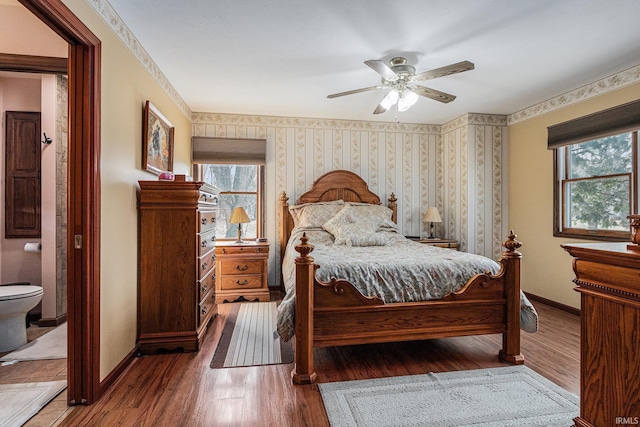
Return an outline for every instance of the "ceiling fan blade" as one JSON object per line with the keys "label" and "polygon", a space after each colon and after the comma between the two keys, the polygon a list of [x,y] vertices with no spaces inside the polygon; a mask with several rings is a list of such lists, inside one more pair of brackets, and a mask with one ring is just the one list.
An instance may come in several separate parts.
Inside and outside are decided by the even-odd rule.
{"label": "ceiling fan blade", "polygon": [[347,91],[328,95],[327,98],[334,98],[349,95],[368,91],[375,90],[382,88],[381,86],[370,86],[372,87],[368,87]]}
{"label": "ceiling fan blade", "polygon": [[412,80],[417,82],[422,81],[433,79],[450,75],[474,69],[475,68],[474,64],[468,61],[464,61],[457,63],[453,64],[443,67],[431,70],[415,75]]}
{"label": "ceiling fan blade", "polygon": [[394,71],[383,61],[379,60],[369,60],[365,61],[366,66],[367,65],[379,74],[385,79],[393,81],[397,79],[398,77]]}
{"label": "ceiling fan blade", "polygon": [[387,111],[388,110],[379,104],[374,111],[373,114],[379,114],[383,113]]}
{"label": "ceiling fan blade", "polygon": [[419,85],[408,88],[417,94],[426,97],[445,103],[448,103],[454,100],[456,96],[443,92],[430,88],[425,87]]}

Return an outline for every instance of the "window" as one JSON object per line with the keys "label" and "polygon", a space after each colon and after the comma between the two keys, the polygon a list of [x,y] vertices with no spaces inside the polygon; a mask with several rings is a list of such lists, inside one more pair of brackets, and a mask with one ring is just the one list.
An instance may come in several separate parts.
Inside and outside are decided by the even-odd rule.
{"label": "window", "polygon": [[637,211],[637,148],[638,132],[634,131],[600,138],[576,144],[568,145],[557,149],[555,154],[557,175],[556,186],[556,235],[590,238],[622,239],[629,240],[629,222],[626,216]]}
{"label": "window", "polygon": [[263,166],[259,165],[206,164],[200,164],[201,173],[200,179],[214,186],[219,192],[218,202],[219,208],[216,223],[216,239],[237,239],[237,225],[228,223],[234,207],[243,206],[250,219],[250,223],[243,225],[243,239],[255,239],[263,236],[263,207],[262,198]]}
{"label": "window", "polygon": [[554,236],[561,236],[599,240],[630,240],[628,215],[638,213],[638,132],[640,128],[640,99],[549,127],[548,132],[548,148],[554,150]]}
{"label": "window", "polygon": [[228,222],[235,207],[242,206],[249,216],[250,223],[242,225],[243,231],[243,238],[250,240],[263,236],[263,205],[262,198],[263,166],[259,165],[204,164],[200,164],[199,179],[215,187],[218,192],[218,202],[219,208],[216,223],[216,238],[223,240],[237,239],[237,225]]}
{"label": "window", "polygon": [[194,164],[194,178],[212,185],[218,194],[219,212],[217,218],[216,238],[230,240],[238,237],[236,224],[230,225],[229,220],[234,208],[240,206],[244,207],[250,219],[250,224],[242,224],[243,234],[243,239],[254,239],[264,237],[264,171],[266,159],[266,139],[260,139],[205,137],[192,137],[192,160]]}

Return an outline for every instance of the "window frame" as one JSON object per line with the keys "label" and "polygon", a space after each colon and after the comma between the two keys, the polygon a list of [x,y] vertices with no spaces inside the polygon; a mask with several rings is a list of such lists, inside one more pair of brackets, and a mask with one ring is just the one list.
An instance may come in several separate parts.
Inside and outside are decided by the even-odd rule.
{"label": "window frame", "polygon": [[[229,191],[218,191],[219,195],[229,194],[246,195],[251,195],[256,194],[256,237],[248,237],[243,234],[243,240],[250,241],[254,241],[264,237],[265,223],[265,199],[265,164],[257,164],[239,163],[236,165],[249,166],[257,166],[257,176],[256,191],[245,192]],[[193,164],[194,175],[194,179],[201,182],[203,175],[202,170],[204,163]],[[234,241],[237,237],[229,238],[216,238],[220,241]],[[216,163],[206,163],[209,164],[218,164]]]}
{"label": "window frame", "polygon": [[[629,214],[637,214],[638,210],[638,135],[640,129],[628,131],[621,131],[605,136],[610,136],[628,133],[632,133],[632,172],[582,178],[569,178],[568,164],[569,160],[569,146],[588,141],[577,142],[573,144],[565,145],[553,149],[554,181],[554,189],[553,193],[554,201],[553,236],[558,237],[566,237],[580,239],[615,241],[629,241],[631,235],[630,230],[625,231],[609,230],[596,230],[568,227],[564,226],[567,208],[566,204],[565,183],[623,176],[629,176],[630,183],[629,198]],[[591,140],[602,139],[605,135],[598,135]],[[563,165],[559,162],[562,155]]]}

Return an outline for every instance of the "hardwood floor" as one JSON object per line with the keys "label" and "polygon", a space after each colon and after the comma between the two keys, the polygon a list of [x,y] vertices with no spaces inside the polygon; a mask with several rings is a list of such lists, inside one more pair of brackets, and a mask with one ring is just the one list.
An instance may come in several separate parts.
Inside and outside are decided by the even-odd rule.
{"label": "hardwood floor", "polygon": [[[291,364],[241,368],[213,369],[209,367],[229,308],[229,304],[220,306],[220,313],[210,326],[202,349],[197,353],[167,354],[137,358],[114,386],[94,405],[76,408],[68,413],[59,425],[72,426],[327,426],[328,422],[317,385],[293,386],[290,381]],[[402,343],[315,349],[318,382],[328,382],[504,366],[497,358],[501,335],[491,335]],[[539,331],[534,334],[522,333],[522,349],[526,365],[574,394],[579,394],[579,317],[539,303],[534,303],[540,315]]]}

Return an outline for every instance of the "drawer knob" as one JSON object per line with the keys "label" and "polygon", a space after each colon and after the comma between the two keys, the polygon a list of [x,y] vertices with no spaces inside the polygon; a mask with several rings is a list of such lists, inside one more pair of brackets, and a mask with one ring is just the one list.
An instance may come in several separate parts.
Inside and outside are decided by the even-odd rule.
{"label": "drawer knob", "polygon": [[202,264],[202,269],[203,271],[207,269],[207,263],[205,262],[203,263]]}
{"label": "drawer knob", "polygon": [[205,315],[207,312],[207,308],[205,305],[203,308],[202,306],[201,313],[203,315]]}
{"label": "drawer knob", "polygon": [[248,284],[248,281],[246,279],[241,282],[240,280],[236,280],[236,285],[244,285]]}
{"label": "drawer knob", "polygon": [[201,288],[202,293],[206,293],[207,289],[207,285],[205,284],[203,284]]}
{"label": "drawer knob", "polygon": [[248,267],[246,264],[242,266],[238,265],[236,265],[235,268],[240,271],[244,271],[248,269]]}
{"label": "drawer knob", "polygon": [[202,225],[206,225],[207,223],[207,218],[202,218],[201,223]]}
{"label": "drawer knob", "polygon": [[206,239],[205,241],[202,241],[201,246],[204,248],[206,248],[208,243],[207,243]]}

